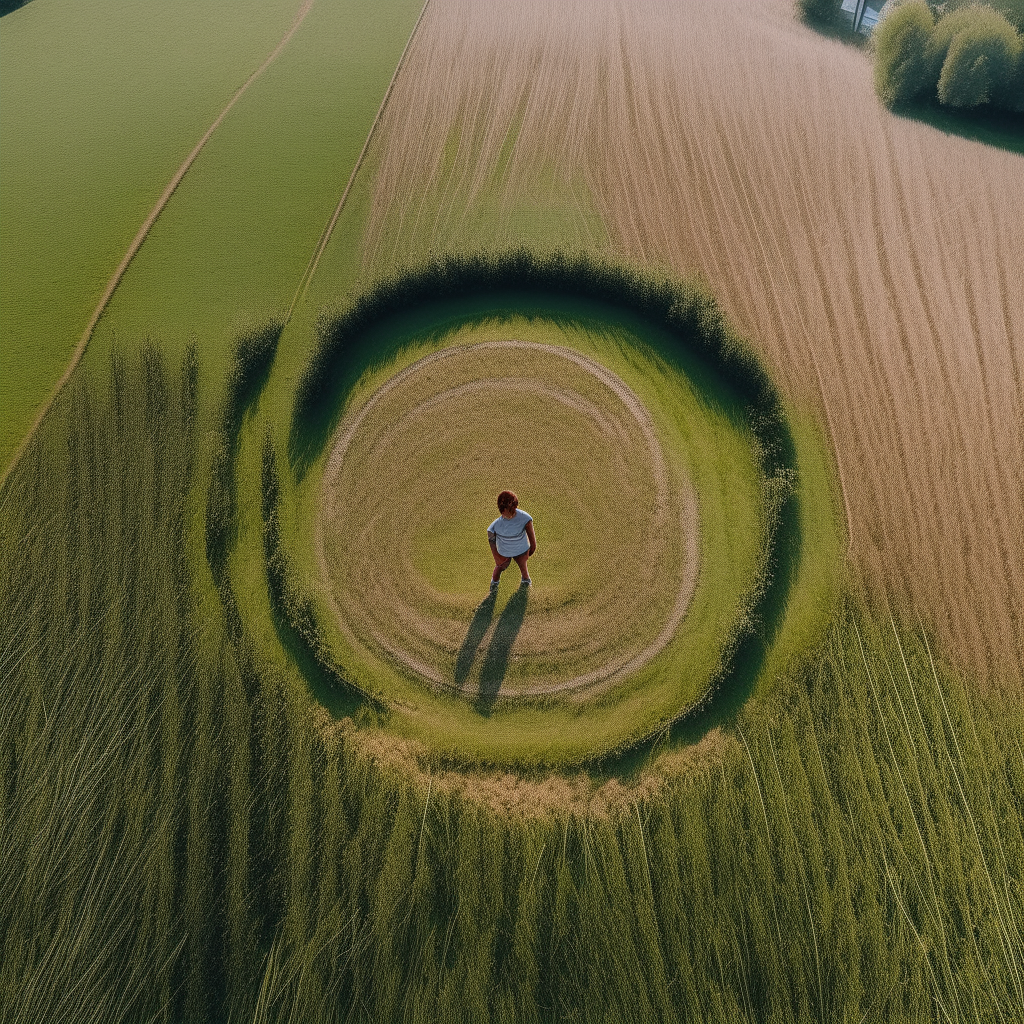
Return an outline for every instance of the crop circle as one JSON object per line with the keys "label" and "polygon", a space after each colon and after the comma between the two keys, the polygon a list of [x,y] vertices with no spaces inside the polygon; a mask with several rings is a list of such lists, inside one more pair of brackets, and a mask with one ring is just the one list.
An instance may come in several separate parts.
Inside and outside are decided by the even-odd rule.
{"label": "crop circle", "polygon": [[[284,547],[292,595],[280,603],[321,664],[377,706],[367,726],[416,742],[446,761],[523,767],[583,764],[635,749],[711,706],[758,655],[765,594],[784,604],[777,542],[793,475],[786,422],[773,384],[702,292],[652,284],[609,266],[519,255],[493,261],[446,261],[386,283],[320,325],[320,340],[298,388],[288,445],[296,478]],[[534,586],[520,588],[515,565],[507,570],[496,596],[487,591],[492,563],[484,530],[496,513],[494,497],[509,487],[534,518],[540,548],[530,563]]]}

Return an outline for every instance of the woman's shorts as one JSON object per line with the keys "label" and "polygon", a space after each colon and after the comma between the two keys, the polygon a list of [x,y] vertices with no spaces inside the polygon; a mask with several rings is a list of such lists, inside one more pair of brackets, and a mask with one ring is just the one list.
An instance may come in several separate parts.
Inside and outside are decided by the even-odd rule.
{"label": "woman's shorts", "polygon": [[529,549],[528,548],[523,551],[518,553],[515,555],[503,555],[499,553],[499,557],[503,560],[506,565],[514,559],[528,554]]}

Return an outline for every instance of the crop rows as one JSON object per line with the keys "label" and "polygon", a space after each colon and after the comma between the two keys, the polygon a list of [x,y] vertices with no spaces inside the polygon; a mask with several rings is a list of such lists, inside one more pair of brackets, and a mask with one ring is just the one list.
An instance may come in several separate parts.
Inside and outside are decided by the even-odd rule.
{"label": "crop rows", "polygon": [[763,355],[790,396],[822,404],[838,460],[856,565],[876,592],[888,592],[898,607],[917,607],[937,631],[943,646],[986,678],[1020,677],[1024,658],[1017,606],[1024,587],[1024,387],[1024,275],[1024,183],[1019,156],[941,133],[926,124],[892,116],[875,99],[868,55],[815,34],[795,21],[789,1],[714,0],[708,4],[500,3],[435,0],[424,20],[395,88],[372,158],[380,166],[366,239],[367,265],[384,265],[463,245],[468,231],[514,245],[526,230],[514,211],[560,203],[559,231],[574,244],[588,244],[589,206],[608,225],[610,251],[710,281],[731,320]]}
{"label": "crop rows", "polygon": [[751,702],[717,756],[604,809],[493,810],[439,774],[423,785],[375,760],[348,726],[323,727],[306,696],[200,609],[209,582],[196,575],[190,512],[196,404],[194,362],[177,381],[151,350],[133,364],[115,362],[106,388],[81,379],[65,394],[3,492],[2,556],[10,569],[0,584],[0,754],[7,769],[0,807],[0,1014],[5,1020],[292,1019],[752,1020],[803,1019],[1000,1020],[1024,1013],[1020,893],[1024,846],[1018,810],[1024,789],[1020,710],[1014,701],[980,696],[936,662],[922,637],[851,605],[795,681],[779,682],[768,707]]}

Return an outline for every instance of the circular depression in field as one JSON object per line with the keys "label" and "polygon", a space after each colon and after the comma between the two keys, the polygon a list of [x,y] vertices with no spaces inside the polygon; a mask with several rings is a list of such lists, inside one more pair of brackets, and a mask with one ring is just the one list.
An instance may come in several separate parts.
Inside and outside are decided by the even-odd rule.
{"label": "circular depression in field", "polygon": [[[295,392],[288,438],[289,478],[277,488],[272,437],[264,444],[263,539],[273,606],[282,643],[330,714],[351,719],[375,749],[429,756],[431,763],[526,769],[595,764],[699,731],[742,704],[762,671],[776,671],[815,625],[820,591],[804,574],[804,537],[809,537],[821,569],[834,539],[827,463],[812,425],[792,431],[783,402],[770,377],[703,288],[647,278],[634,269],[558,254],[542,257],[519,251],[499,256],[445,257],[377,284],[343,308],[319,316],[316,341]],[[484,530],[496,515],[495,496],[512,488],[536,523],[539,550],[530,563],[534,587],[519,588],[517,568],[508,568],[496,596],[488,594],[492,561]],[[807,482],[797,476],[799,467],[823,487],[816,518],[802,516]]]}
{"label": "circular depression in field", "polygon": [[[339,425],[322,482],[322,509],[316,539],[318,560],[334,620],[347,642],[416,681],[464,695],[508,699],[556,695],[593,696],[651,663],[673,640],[692,600],[698,576],[700,545],[696,495],[679,451],[666,449],[644,404],[623,380],[594,358],[567,346],[513,337],[448,347],[428,354],[391,377]],[[519,571],[511,566],[497,597],[487,594],[491,562],[484,529],[495,513],[495,494],[511,486],[534,517],[540,548],[532,561],[533,589],[517,591]]]}
{"label": "circular depression in field", "polygon": [[[316,388],[298,401],[293,420],[293,459],[300,458],[288,544],[295,579],[316,625],[313,655],[337,677],[371,696],[374,710],[359,721],[458,763],[528,767],[582,764],[644,744],[727,688],[738,642],[751,631],[769,565],[774,528],[759,410],[716,361],[682,336],[612,303],[543,294],[479,297],[404,302],[401,313],[376,312],[347,320],[339,355],[314,360]],[[496,514],[495,496],[512,488],[535,520],[540,550],[530,563],[535,586],[520,589],[515,565],[507,569],[495,600],[488,596],[492,563],[485,530]],[[309,617],[295,624],[295,635],[309,635]]]}

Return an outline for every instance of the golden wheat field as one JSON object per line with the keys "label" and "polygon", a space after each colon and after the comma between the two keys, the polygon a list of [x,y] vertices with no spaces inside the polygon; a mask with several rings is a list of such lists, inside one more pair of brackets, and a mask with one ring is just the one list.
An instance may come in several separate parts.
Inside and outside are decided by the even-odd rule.
{"label": "golden wheat field", "polygon": [[575,241],[707,280],[728,312],[767,360],[791,397],[822,405],[838,459],[855,570],[876,597],[915,611],[936,630],[947,652],[991,681],[1017,676],[1024,660],[1020,594],[1024,593],[1024,159],[887,112],[873,94],[869,55],[800,25],[788,0],[521,2],[431,0],[381,123],[370,157],[379,168],[368,232],[368,260],[383,263],[461,242],[484,204],[513,237],[531,209],[546,210],[557,192],[575,225]]}

